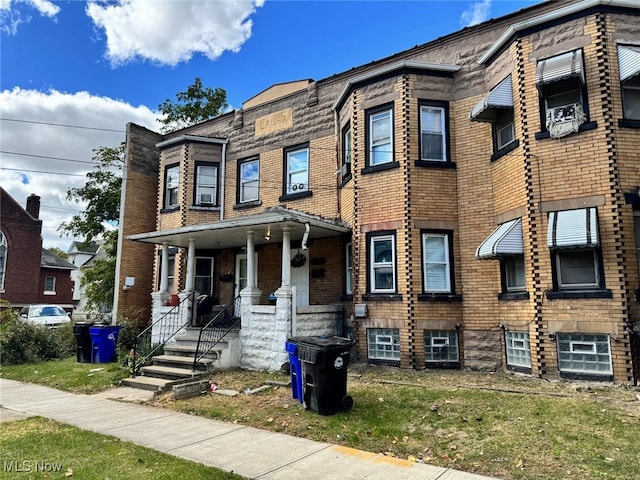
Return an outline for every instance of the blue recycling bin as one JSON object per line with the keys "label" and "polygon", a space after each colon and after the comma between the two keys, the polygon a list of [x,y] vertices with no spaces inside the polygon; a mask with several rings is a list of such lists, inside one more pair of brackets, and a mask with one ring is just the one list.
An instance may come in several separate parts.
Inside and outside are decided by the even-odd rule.
{"label": "blue recycling bin", "polygon": [[291,380],[292,395],[293,399],[297,399],[301,403],[303,403],[303,386],[301,364],[297,354],[297,345],[295,341],[289,340],[285,344],[289,357]]}
{"label": "blue recycling bin", "polygon": [[89,328],[89,332],[92,344],[92,363],[109,363],[116,360],[116,349],[119,332],[122,326],[114,326],[109,325],[105,326],[94,326]]}

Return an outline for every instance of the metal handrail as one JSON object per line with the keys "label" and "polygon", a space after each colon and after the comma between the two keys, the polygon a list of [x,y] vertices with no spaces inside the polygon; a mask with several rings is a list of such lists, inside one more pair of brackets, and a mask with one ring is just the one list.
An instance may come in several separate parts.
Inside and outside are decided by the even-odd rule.
{"label": "metal handrail", "polygon": [[139,345],[144,336],[152,334],[153,327],[157,325],[171,315],[175,314],[184,301],[191,300],[193,303],[195,296],[195,292],[191,292],[188,296],[184,298],[176,305],[157,320],[151,323],[134,338],[132,353],[132,377],[135,378],[138,369],[146,363],[149,358],[153,356],[159,351],[164,348],[168,341],[174,337],[192,322],[192,315],[190,315],[186,322],[180,324],[174,331],[170,332],[167,336],[162,338],[160,342],[155,345],[151,345],[152,347],[146,354],[138,358],[137,353]]}
{"label": "metal handrail", "polygon": [[193,371],[196,371],[197,363],[205,357],[226,335],[240,324],[241,318],[235,314],[240,311],[241,297],[237,296],[232,303],[228,305],[206,324],[200,330],[196,350],[194,354]]}

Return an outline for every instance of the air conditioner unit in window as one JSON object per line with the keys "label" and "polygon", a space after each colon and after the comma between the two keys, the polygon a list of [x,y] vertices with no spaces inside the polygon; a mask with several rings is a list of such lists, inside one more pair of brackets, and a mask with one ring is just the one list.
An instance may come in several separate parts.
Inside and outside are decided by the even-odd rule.
{"label": "air conditioner unit in window", "polygon": [[553,123],[557,124],[566,122],[573,121],[578,117],[578,110],[581,106],[578,104],[570,104],[561,106],[550,109],[550,117]]}
{"label": "air conditioner unit in window", "polygon": [[213,194],[199,194],[198,197],[198,204],[202,204],[201,205],[205,204],[212,205],[214,202],[214,198]]}

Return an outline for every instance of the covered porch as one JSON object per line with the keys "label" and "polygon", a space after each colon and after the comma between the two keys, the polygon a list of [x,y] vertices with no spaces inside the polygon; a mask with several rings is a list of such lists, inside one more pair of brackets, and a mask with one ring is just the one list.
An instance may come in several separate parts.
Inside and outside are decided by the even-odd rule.
{"label": "covered porch", "polygon": [[[222,283],[214,296],[220,305],[235,304],[234,314],[241,319],[238,348],[231,349],[233,358],[227,358],[223,365],[255,369],[278,370],[289,360],[284,348],[287,337],[305,335],[328,335],[341,334],[342,322],[342,308],[339,295],[323,298],[324,302],[310,305],[309,271],[309,244],[313,242],[335,242],[351,232],[349,226],[339,220],[329,220],[307,214],[278,207],[274,207],[257,214],[213,222],[128,236],[128,240],[151,243],[160,246],[159,261],[159,289],[152,293],[152,323],[164,318],[154,328],[153,337],[161,338],[160,332],[196,324],[198,318],[197,303],[198,292],[196,262],[198,252],[213,252],[221,258],[227,258],[226,268],[217,267],[218,277]],[[184,274],[184,288],[177,292],[170,291],[169,251],[177,247],[186,250],[186,270]],[[179,307],[171,306],[176,294],[180,301]],[[262,285],[270,285],[266,292],[259,288],[259,277]],[[227,267],[235,263],[235,273]]]}

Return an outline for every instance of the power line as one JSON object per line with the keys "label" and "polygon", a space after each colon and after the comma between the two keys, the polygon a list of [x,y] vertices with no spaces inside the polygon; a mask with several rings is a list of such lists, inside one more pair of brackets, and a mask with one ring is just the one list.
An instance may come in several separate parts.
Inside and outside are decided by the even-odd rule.
{"label": "power line", "polygon": [[31,154],[16,152],[0,150],[0,153],[18,156],[26,156],[30,157],[47,159],[63,161],[88,164],[97,165],[100,163],[95,161],[79,160],[71,159],[58,157],[54,157],[41,155]]}
{"label": "power line", "polygon": [[86,175],[84,174],[77,174],[58,172],[44,171],[36,170],[14,169],[15,168],[0,167],[0,170],[3,170],[19,172],[37,173],[57,175],[71,176],[82,177],[86,177]]}
{"label": "power line", "polygon": [[107,129],[108,128],[91,127],[75,125],[65,124],[60,124],[48,122],[43,122],[39,121],[16,119],[8,118],[4,118],[0,117],[0,120],[4,121],[43,125],[60,127],[81,129],[103,131],[121,133],[127,133],[123,130]]}

